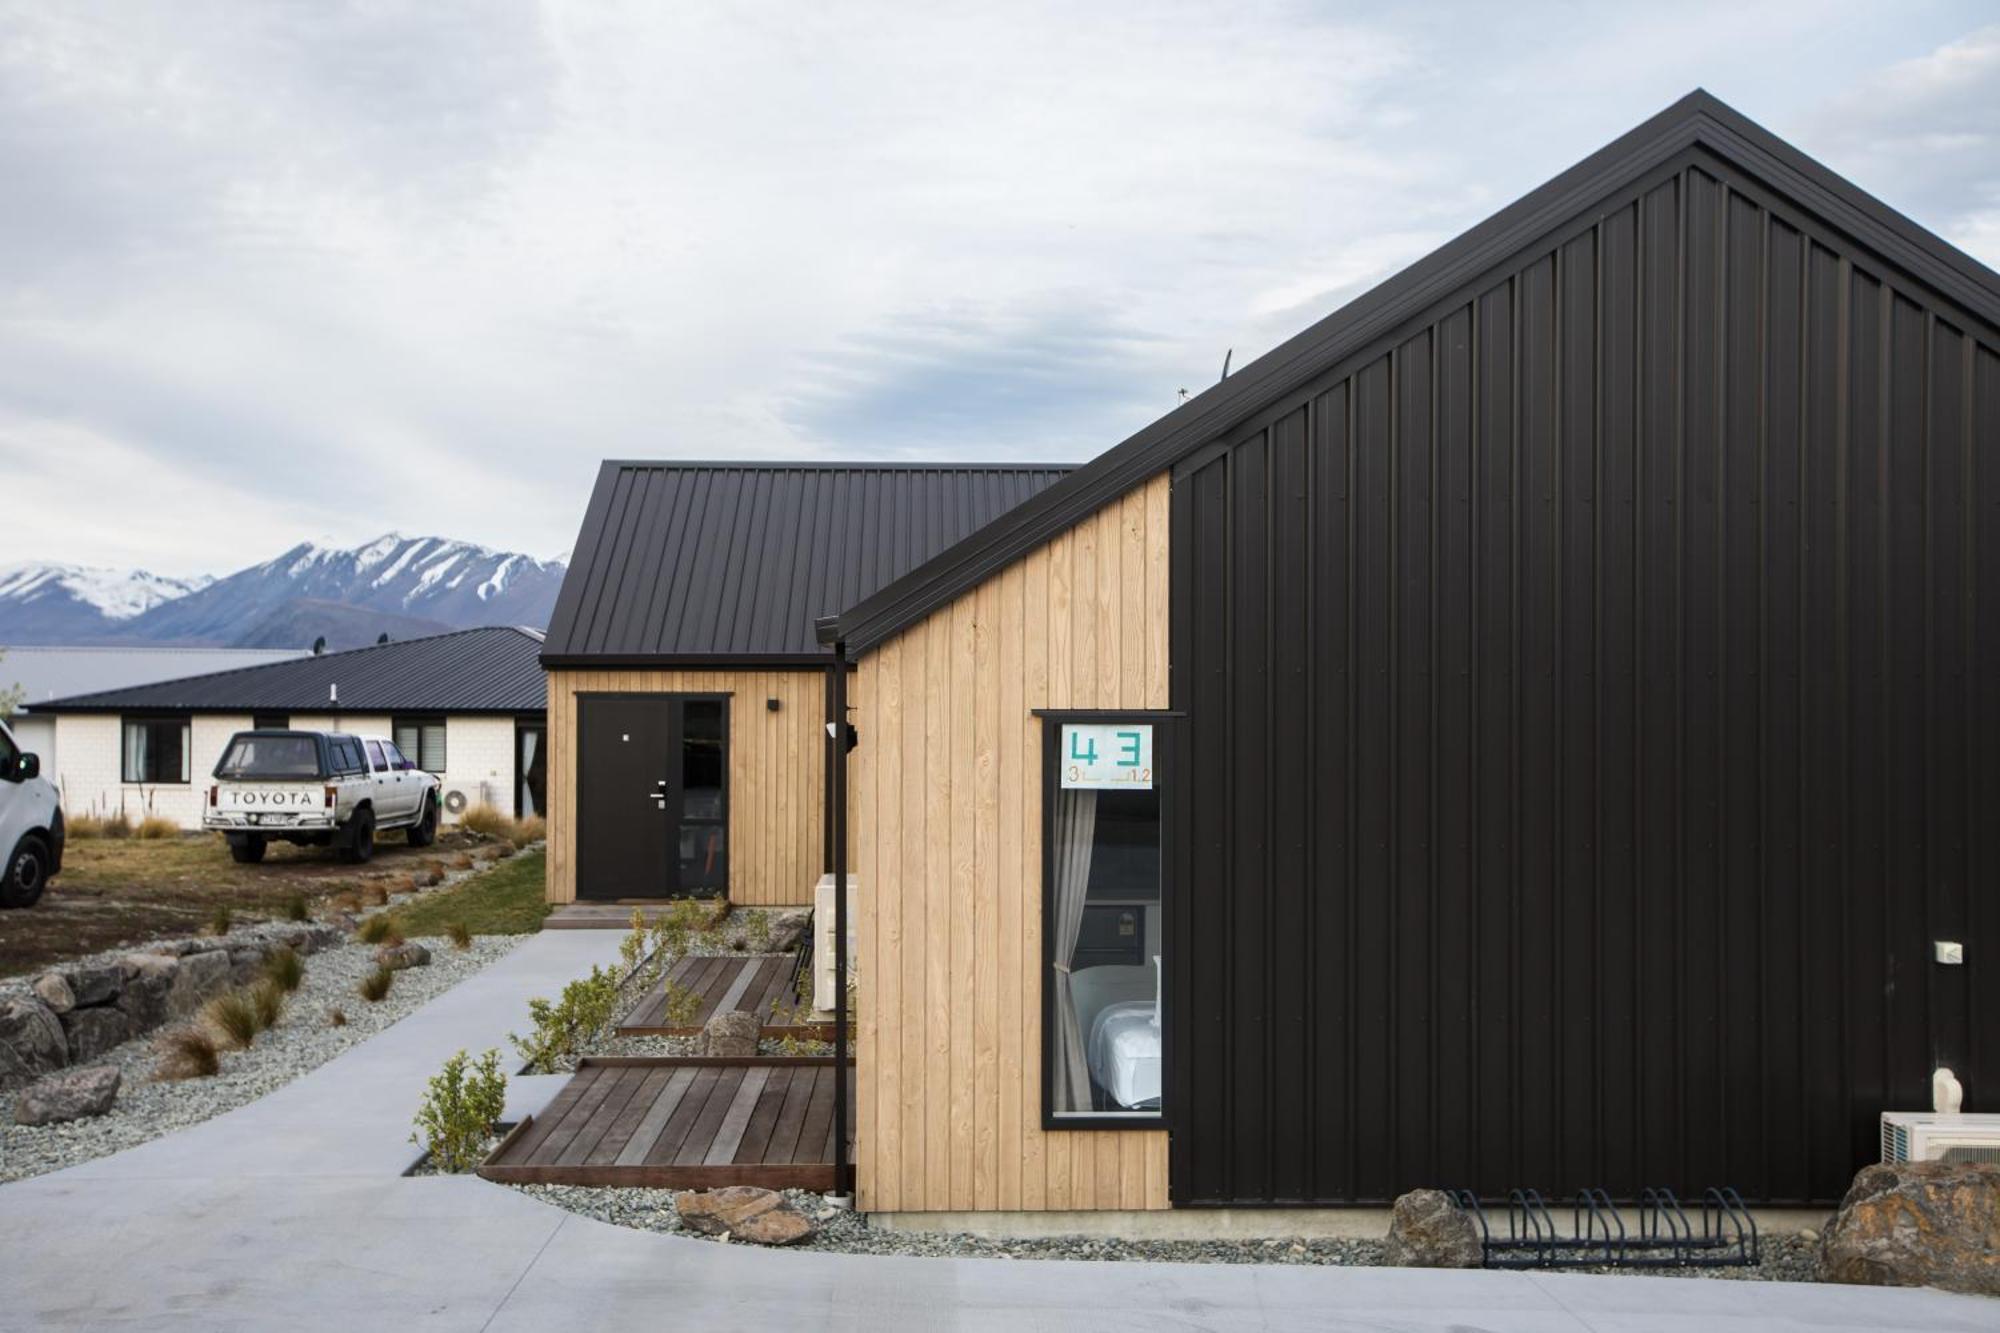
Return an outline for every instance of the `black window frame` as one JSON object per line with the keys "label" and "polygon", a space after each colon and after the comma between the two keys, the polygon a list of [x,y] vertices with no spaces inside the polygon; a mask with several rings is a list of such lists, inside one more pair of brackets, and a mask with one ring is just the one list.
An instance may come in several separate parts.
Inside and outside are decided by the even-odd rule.
{"label": "black window frame", "polygon": [[513,738],[513,782],[514,814],[517,819],[523,817],[521,798],[528,777],[521,764],[521,749],[523,733],[533,731],[540,733],[538,752],[543,767],[543,794],[533,816],[546,819],[548,760],[548,730],[546,714],[537,716],[517,716],[514,721]]}
{"label": "black window frame", "polygon": [[[1041,827],[1042,844],[1039,907],[1041,914],[1041,1057],[1036,1066],[1043,1132],[1113,1130],[1155,1132],[1173,1129],[1174,993],[1173,962],[1179,943],[1174,936],[1173,896],[1175,885],[1173,862],[1175,801],[1173,791],[1179,724],[1186,714],[1177,710],[1117,709],[1085,710],[1037,709],[1032,712],[1042,722]],[[1112,724],[1139,721],[1154,726],[1154,786],[1159,795],[1161,969],[1158,977],[1161,1043],[1161,1104],[1157,1112],[1091,1113],[1057,1112],[1052,1104],[1052,1081],[1048,1075],[1049,1052],[1053,1050],[1054,988],[1049,982],[1055,961],[1054,933],[1048,926],[1053,914],[1054,828],[1055,796],[1059,791],[1060,731],[1062,724]]]}
{"label": "black window frame", "polygon": [[[397,749],[413,761],[417,770],[441,776],[447,772],[450,751],[448,715],[433,713],[392,714],[389,739],[397,742]],[[423,750],[423,727],[438,726],[443,732],[441,764],[434,768],[426,765]],[[411,726],[417,730],[417,745],[414,752],[397,741],[398,729]]]}
{"label": "black window frame", "polygon": [[290,731],[290,717],[289,713],[259,712],[253,714],[251,730]]}
{"label": "black window frame", "polygon": [[[188,786],[192,784],[195,769],[192,752],[192,715],[185,713],[135,713],[119,715],[120,786]],[[153,778],[128,776],[126,766],[128,749],[127,742],[127,729],[134,725],[157,726],[179,726],[185,737],[183,752],[185,756],[184,775],[178,778]]]}

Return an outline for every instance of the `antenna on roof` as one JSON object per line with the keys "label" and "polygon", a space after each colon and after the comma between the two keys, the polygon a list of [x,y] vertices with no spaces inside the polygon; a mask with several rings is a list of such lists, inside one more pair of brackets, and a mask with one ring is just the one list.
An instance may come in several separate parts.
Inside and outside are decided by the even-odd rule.
{"label": "antenna on roof", "polygon": [[1226,350],[1221,372],[1220,380],[1226,380],[1230,370],[1230,364],[1233,353],[1233,347]]}

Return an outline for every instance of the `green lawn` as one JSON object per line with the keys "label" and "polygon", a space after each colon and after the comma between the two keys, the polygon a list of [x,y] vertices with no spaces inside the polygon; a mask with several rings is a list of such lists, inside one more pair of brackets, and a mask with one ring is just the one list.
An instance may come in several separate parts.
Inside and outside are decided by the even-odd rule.
{"label": "green lawn", "polygon": [[544,901],[545,853],[538,849],[501,862],[451,888],[428,894],[392,912],[396,929],[407,938],[443,935],[450,924],[462,922],[476,935],[537,933],[552,908]]}

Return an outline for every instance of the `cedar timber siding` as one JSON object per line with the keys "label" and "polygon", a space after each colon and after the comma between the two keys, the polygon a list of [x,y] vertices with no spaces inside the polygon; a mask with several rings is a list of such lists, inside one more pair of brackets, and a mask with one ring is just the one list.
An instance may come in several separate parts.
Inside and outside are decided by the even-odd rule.
{"label": "cedar timber siding", "polygon": [[[1189,712],[1177,814],[1172,1112],[1175,1203],[1382,1202],[1419,1185],[1574,1192],[1731,1184],[1753,1201],[1829,1203],[1874,1156],[1877,1112],[1929,1107],[1932,1066],[1957,1069],[1974,1110],[2000,1106],[2000,820],[2000,340],[1992,323],[1697,146],[1451,293],[1181,463],[1173,485],[1174,705]],[[916,705],[909,662],[962,647],[954,618],[867,670],[874,692]],[[939,1125],[920,1057],[862,1085]],[[884,1159],[926,1157],[863,1110],[879,1137],[863,1167],[883,1207]],[[873,781],[919,815],[924,782],[878,755]],[[888,1180],[936,1199],[935,1162]],[[1965,941],[1967,967],[1934,965],[1932,940]],[[938,893],[957,862],[917,861],[900,890],[924,867]],[[864,797],[863,834],[887,817]]]}
{"label": "cedar timber siding", "polygon": [[[547,901],[564,904],[576,900],[577,785],[580,757],[577,746],[577,695],[595,693],[730,693],[728,782],[729,898],[739,906],[809,905],[823,865],[825,672],[805,670],[555,670],[548,671],[548,836]],[[766,709],[769,698],[781,700],[778,712]]]}
{"label": "cedar timber siding", "polygon": [[1164,708],[1168,698],[1169,486],[1162,473],[864,655],[857,666],[851,701],[860,743],[850,756],[858,1005],[856,1170],[859,1206],[866,1211],[1132,1209],[1167,1206],[1167,1144],[1165,1131],[1041,1130],[1042,778],[1040,708]]}

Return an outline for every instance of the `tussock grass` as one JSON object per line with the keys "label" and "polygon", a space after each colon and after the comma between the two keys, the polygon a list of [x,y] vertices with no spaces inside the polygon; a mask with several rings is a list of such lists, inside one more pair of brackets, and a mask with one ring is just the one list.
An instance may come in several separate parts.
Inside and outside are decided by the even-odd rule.
{"label": "tussock grass", "polygon": [[303,980],[305,969],[304,961],[297,952],[288,946],[281,946],[267,957],[264,969],[266,979],[281,991],[287,993],[296,991]]}
{"label": "tussock grass", "polygon": [[156,1079],[179,1080],[216,1075],[220,1069],[220,1057],[216,1041],[209,1033],[196,1026],[181,1026],[164,1033],[156,1044],[160,1057],[156,1066]]}
{"label": "tussock grass", "polygon": [[101,836],[116,839],[130,838],[133,834],[133,824],[129,817],[122,811],[115,815],[108,817],[101,821]]}
{"label": "tussock grass", "polygon": [[177,823],[161,816],[149,815],[140,821],[133,831],[133,836],[143,840],[161,840],[179,837],[181,831]]}
{"label": "tussock grass", "polygon": [[343,1008],[335,1007],[328,1014],[328,1024],[332,1027],[343,1027],[347,1025],[348,1020]]}
{"label": "tussock grass", "polygon": [[282,1016],[286,1000],[285,991],[268,976],[248,987],[248,997],[262,1029],[267,1029],[275,1026]]}
{"label": "tussock grass", "polygon": [[390,896],[386,887],[378,883],[372,883],[363,887],[361,891],[361,900],[365,905],[374,906],[386,905]]}
{"label": "tussock grass", "polygon": [[203,1020],[219,1043],[233,1049],[248,1049],[266,1025],[262,1020],[259,1007],[246,990],[234,990],[212,999],[202,1010]]}
{"label": "tussock grass", "polygon": [[378,914],[364,919],[357,928],[356,935],[361,942],[368,944],[380,944],[385,942],[394,931],[394,926],[387,914]]}
{"label": "tussock grass", "polygon": [[68,820],[66,824],[67,834],[72,839],[99,838],[106,836],[105,831],[107,821],[104,817],[92,814],[80,814]]}
{"label": "tussock grass", "polygon": [[295,922],[304,922],[311,919],[310,907],[303,895],[295,894],[286,902],[283,913],[285,919]]}
{"label": "tussock grass", "polygon": [[447,924],[446,933],[454,946],[461,950],[470,949],[474,937],[469,927],[463,920],[456,920]]}
{"label": "tussock grass", "polygon": [[234,923],[234,911],[228,904],[218,904],[212,911],[207,921],[205,928],[210,935],[219,936],[228,934]]}
{"label": "tussock grass", "polygon": [[389,993],[394,981],[394,972],[386,968],[379,967],[360,982],[358,989],[362,997],[371,1003],[378,1002],[385,998]]}
{"label": "tussock grass", "polygon": [[486,835],[505,836],[511,832],[513,822],[512,818],[490,804],[480,803],[468,807],[458,819],[463,828]]}

